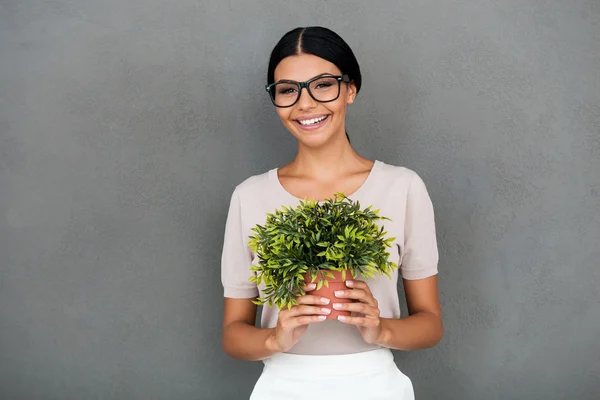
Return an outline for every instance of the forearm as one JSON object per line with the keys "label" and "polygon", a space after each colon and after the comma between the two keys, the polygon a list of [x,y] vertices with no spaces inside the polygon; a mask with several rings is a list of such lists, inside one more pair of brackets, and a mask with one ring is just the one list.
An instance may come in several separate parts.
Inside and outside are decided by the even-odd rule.
{"label": "forearm", "polygon": [[414,350],[428,348],[435,346],[441,340],[443,333],[443,325],[440,317],[434,313],[428,312],[419,312],[407,317],[398,319],[390,318],[381,318],[381,333],[377,342],[380,346],[398,350]]}
{"label": "forearm", "polygon": [[258,328],[241,321],[235,321],[225,326],[223,330],[222,343],[224,351],[232,358],[251,361],[258,361],[267,358],[277,352],[275,348],[274,337],[274,328]]}

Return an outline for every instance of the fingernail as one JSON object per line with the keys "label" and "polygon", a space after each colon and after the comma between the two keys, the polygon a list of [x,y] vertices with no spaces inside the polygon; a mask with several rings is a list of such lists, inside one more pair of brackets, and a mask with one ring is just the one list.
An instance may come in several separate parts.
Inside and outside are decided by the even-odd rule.
{"label": "fingernail", "polygon": [[322,312],[327,313],[325,314],[330,314],[331,312],[332,311],[328,308],[322,308],[322,310],[321,308]]}
{"label": "fingernail", "polygon": [[333,306],[334,309],[342,309],[342,304],[338,303],[334,303]]}
{"label": "fingernail", "polygon": [[346,317],[341,315],[339,317],[338,315],[338,320],[343,321],[347,320],[346,319]]}
{"label": "fingernail", "polygon": [[350,280],[348,280],[347,282],[346,280],[346,284],[348,287],[352,287],[354,286],[354,282]]}
{"label": "fingernail", "polygon": [[335,295],[339,297],[340,296],[342,296],[344,292],[342,291],[335,291]]}
{"label": "fingernail", "polygon": [[310,284],[308,284],[308,288],[310,289],[314,289],[316,286],[316,284],[312,283]]}
{"label": "fingernail", "polygon": [[325,304],[329,304],[330,300],[331,299],[325,298],[324,297],[320,299],[321,303]]}
{"label": "fingernail", "polygon": [[326,318],[326,316],[322,315],[320,316],[318,316],[317,319],[320,320],[325,320]]}

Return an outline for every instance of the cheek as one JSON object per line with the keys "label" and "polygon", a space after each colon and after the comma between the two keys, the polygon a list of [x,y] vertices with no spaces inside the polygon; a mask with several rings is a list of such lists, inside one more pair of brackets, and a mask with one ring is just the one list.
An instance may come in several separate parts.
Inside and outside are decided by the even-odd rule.
{"label": "cheek", "polygon": [[291,113],[291,109],[289,108],[278,108],[277,111],[277,113],[279,117],[282,121],[287,121],[289,118]]}
{"label": "cheek", "polygon": [[336,101],[335,104],[332,104],[330,110],[335,114],[341,116],[345,115],[346,111],[346,103],[343,101]]}

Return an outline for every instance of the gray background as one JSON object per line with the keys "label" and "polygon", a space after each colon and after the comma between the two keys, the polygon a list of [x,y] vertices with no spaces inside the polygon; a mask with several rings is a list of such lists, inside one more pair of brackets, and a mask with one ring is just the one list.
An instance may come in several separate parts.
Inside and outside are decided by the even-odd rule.
{"label": "gray background", "polygon": [[235,185],[248,176],[287,162],[295,155],[295,143],[280,123],[263,89],[269,52],[283,32],[300,25],[322,24],[339,32],[354,49],[364,72],[364,87],[347,120],[353,145],[362,155],[415,169],[424,178],[435,206],[440,248],[440,288],[447,334],[435,349],[396,354],[398,365],[413,380],[418,399],[595,399],[600,391],[600,251],[600,4],[597,0],[541,1],[526,0],[476,1],[283,1],[0,0],[0,399],[245,399],[260,372],[261,364],[228,359],[221,350],[222,290],[219,277],[221,243],[229,197]]}

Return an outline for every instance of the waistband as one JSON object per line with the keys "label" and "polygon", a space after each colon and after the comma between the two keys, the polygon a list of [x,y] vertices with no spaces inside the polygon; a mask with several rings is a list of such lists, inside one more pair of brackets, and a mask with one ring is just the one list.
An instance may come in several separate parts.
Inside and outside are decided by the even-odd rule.
{"label": "waistband", "polygon": [[396,368],[394,361],[393,353],[388,348],[381,348],[357,353],[337,355],[304,355],[284,353],[278,353],[262,361],[266,368],[276,370],[278,374],[298,376],[304,374],[311,374],[335,376],[377,372],[391,367]]}

